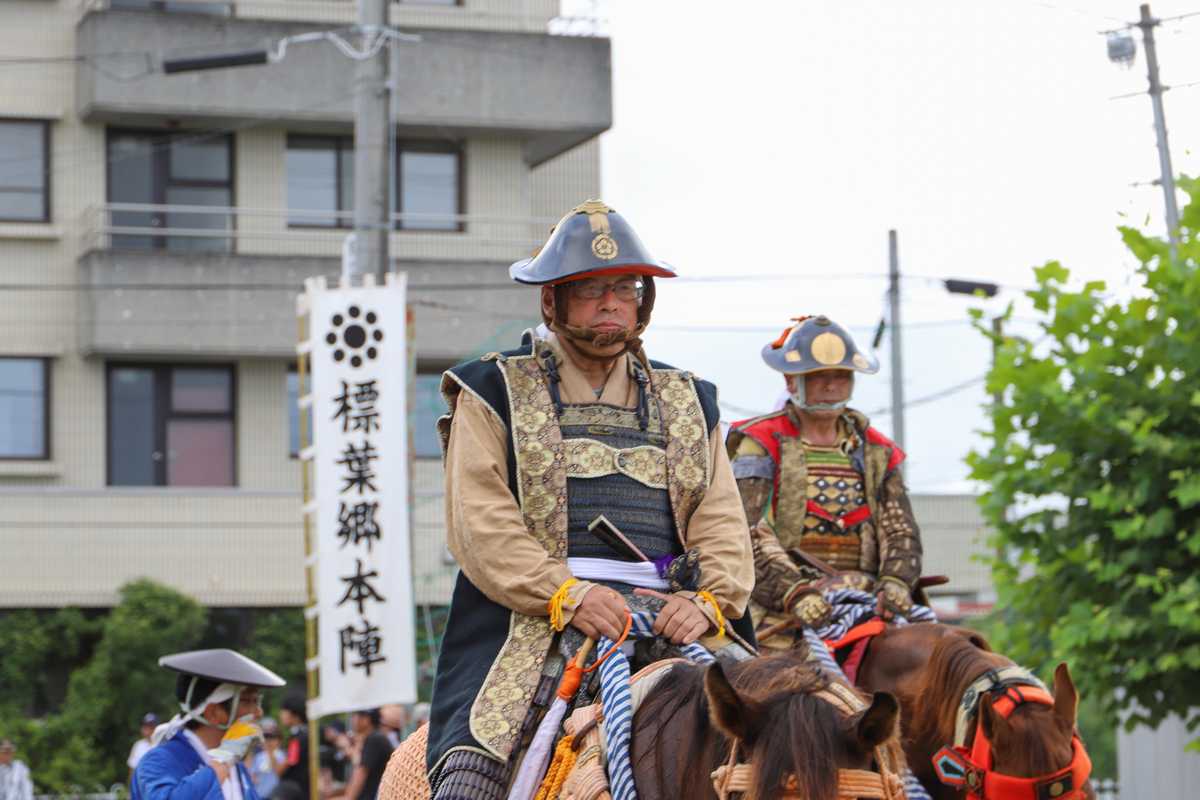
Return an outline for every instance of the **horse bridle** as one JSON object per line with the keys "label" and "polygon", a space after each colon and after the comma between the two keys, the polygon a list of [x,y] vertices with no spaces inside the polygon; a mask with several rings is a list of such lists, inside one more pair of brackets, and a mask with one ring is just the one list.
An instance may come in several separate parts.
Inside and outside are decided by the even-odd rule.
{"label": "horse bridle", "polygon": [[[879,771],[841,768],[838,772],[837,797],[841,800],[905,800],[903,783],[885,747],[881,746],[875,749],[875,759]],[[731,795],[748,792],[752,787],[754,765],[738,761],[741,745],[740,740],[733,740],[728,763],[718,768],[710,775],[719,800],[729,800]],[[849,716],[864,710],[867,705],[848,687],[835,683],[813,694]],[[791,776],[778,796],[782,800],[808,800],[797,793],[795,776]]]}
{"label": "horse bridle", "polygon": [[[993,756],[991,743],[984,731],[981,715],[974,711],[981,697],[989,691],[1003,690],[1003,694],[993,702],[992,709],[1006,720],[1023,703],[1036,703],[1053,707],[1054,699],[1036,678],[1022,668],[1014,667],[999,672],[990,671],[969,687],[963,701],[964,707],[969,705],[976,718],[975,738],[970,749],[965,746],[965,729],[961,739],[956,731],[956,744],[942,748],[932,757],[933,765],[938,778],[942,783],[965,792],[969,800],[1071,800],[1085,797],[1083,789],[1091,772],[1091,762],[1076,730],[1072,736],[1072,760],[1065,767],[1048,775],[1021,778],[997,772],[993,769]],[[987,688],[981,688],[984,681],[988,681]]]}

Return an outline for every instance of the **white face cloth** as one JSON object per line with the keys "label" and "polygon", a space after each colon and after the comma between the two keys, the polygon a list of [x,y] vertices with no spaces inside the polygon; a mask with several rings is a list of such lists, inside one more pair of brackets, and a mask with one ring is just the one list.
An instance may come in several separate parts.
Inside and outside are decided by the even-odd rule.
{"label": "white face cloth", "polygon": [[[848,405],[849,395],[846,400],[834,403],[808,403],[806,397],[806,375],[796,375],[796,390],[790,394],[790,399],[798,408],[808,411],[834,410],[839,411],[844,409]],[[853,373],[851,373],[851,395],[853,390]]]}
{"label": "white face cloth", "polygon": [[[151,737],[151,745],[155,746],[164,741],[174,737],[189,721],[201,719],[204,711],[209,705],[227,702],[234,699],[236,695],[240,695],[244,687],[238,684],[222,683],[217,686],[203,702],[195,706],[189,711],[186,702],[180,704],[181,712],[165,723],[158,725]],[[234,723],[231,719],[230,725]]]}
{"label": "white face cloth", "polygon": [[[241,774],[235,764],[230,764],[230,773],[228,778],[220,784],[224,800],[244,800],[240,778]],[[201,756],[207,765],[209,759],[209,753],[194,731],[186,730],[185,737],[188,741]]]}

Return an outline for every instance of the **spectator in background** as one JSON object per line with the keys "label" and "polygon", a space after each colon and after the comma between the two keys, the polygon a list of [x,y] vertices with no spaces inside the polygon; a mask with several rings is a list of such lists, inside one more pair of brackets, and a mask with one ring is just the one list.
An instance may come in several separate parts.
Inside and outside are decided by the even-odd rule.
{"label": "spectator in background", "polygon": [[407,710],[403,705],[391,704],[380,707],[380,729],[387,737],[393,749],[399,745],[403,739],[408,723],[408,715]]}
{"label": "spectator in background", "polygon": [[429,721],[431,707],[429,702],[419,702],[413,706],[410,723],[410,730],[406,733],[410,733]]}
{"label": "spectator in background", "polygon": [[344,800],[375,800],[384,771],[393,749],[387,737],[380,729],[380,709],[355,711],[350,719],[355,736],[359,757],[346,790],[342,796]]}
{"label": "spectator in background", "polygon": [[32,800],[33,794],[32,783],[29,770],[23,762],[15,759],[15,746],[9,738],[0,739],[0,800]]}
{"label": "spectator in background", "polygon": [[255,789],[261,798],[269,798],[279,783],[278,766],[286,761],[286,752],[282,749],[279,727],[275,720],[265,717],[260,724],[263,738],[262,744],[250,757],[248,767]]}
{"label": "spectator in background", "polygon": [[284,699],[281,705],[280,720],[288,730],[285,759],[276,765],[276,772],[280,780],[275,796],[281,800],[308,800],[310,793],[309,766],[309,749],[306,704],[303,696],[293,695]]}
{"label": "spectator in background", "polygon": [[341,789],[348,779],[350,771],[357,758],[356,745],[347,733],[345,723],[340,719],[333,719],[325,723],[322,731],[324,743],[322,747],[321,760],[322,765],[329,770],[331,781]]}
{"label": "spectator in background", "polygon": [[129,780],[132,781],[133,772],[140,760],[152,746],[151,737],[159,722],[157,715],[151,711],[142,716],[140,732],[142,737],[133,744],[127,762],[129,769]]}

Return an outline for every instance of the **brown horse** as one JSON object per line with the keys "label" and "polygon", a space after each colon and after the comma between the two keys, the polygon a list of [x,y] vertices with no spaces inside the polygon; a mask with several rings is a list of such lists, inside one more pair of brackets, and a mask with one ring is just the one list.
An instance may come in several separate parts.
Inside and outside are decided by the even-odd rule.
{"label": "brown horse", "polygon": [[[718,664],[702,666],[683,662],[662,668],[665,673],[634,715],[630,751],[638,795],[644,800],[716,798],[711,773],[729,762],[731,748],[736,741],[739,761],[748,762],[753,772],[745,800],[769,800],[786,794],[812,800],[837,800],[840,779],[850,774],[841,770],[868,770],[885,767],[893,776],[904,761],[898,734],[899,703],[892,695],[878,691],[866,703],[855,689],[831,686],[830,677],[803,659],[803,651],[752,659],[724,669]],[[422,726],[393,752],[378,793],[384,800],[408,800],[431,796],[424,767],[427,726]],[[832,702],[849,694],[861,710],[847,715]]]}
{"label": "brown horse", "polygon": [[720,665],[699,666],[683,663],[673,665],[634,715],[631,751],[635,780],[640,798],[716,798],[710,774],[729,760],[732,741],[738,742],[740,760],[751,763],[753,774],[747,798],[762,800],[782,795],[784,789],[808,800],[836,800],[840,769],[870,769],[878,748],[883,747],[885,759],[896,765],[902,761],[897,734],[898,703],[892,695],[877,691],[857,714],[846,716],[826,699],[831,678],[794,653],[752,659],[723,669]]}
{"label": "brown horse", "polygon": [[[968,687],[990,671],[1015,666],[1013,661],[992,651],[984,638],[975,632],[947,625],[924,623],[887,629],[872,641],[858,673],[858,685],[868,691],[889,691],[901,702],[904,750],[910,767],[936,800],[949,800],[965,796],[962,791],[939,782],[931,759],[944,746],[954,743],[957,710]],[[991,744],[994,773],[1019,778],[1034,778],[1058,773],[1072,763],[1078,696],[1065,663],[1056,668],[1052,706],[1028,702],[1017,706],[1007,718],[993,708],[999,692],[985,694],[977,710],[983,732]],[[972,745],[977,729],[975,723],[968,727],[967,747]],[[1083,787],[1084,797],[1096,797],[1089,781]]]}

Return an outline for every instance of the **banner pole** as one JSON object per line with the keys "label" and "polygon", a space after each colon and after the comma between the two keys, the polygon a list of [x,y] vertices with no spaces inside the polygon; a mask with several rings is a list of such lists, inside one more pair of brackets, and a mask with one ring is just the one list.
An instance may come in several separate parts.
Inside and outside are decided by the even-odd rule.
{"label": "banner pole", "polygon": [[[317,606],[315,571],[317,566],[313,558],[315,551],[311,515],[308,510],[313,498],[311,475],[312,460],[303,456],[313,445],[308,410],[312,406],[311,391],[306,391],[309,362],[309,355],[306,349],[298,347],[297,370],[298,387],[297,391],[303,526],[305,564],[306,606],[304,610],[306,697],[309,702],[319,697],[319,674],[316,660],[318,655],[317,618],[312,612]],[[309,800],[320,800],[319,767],[320,736],[318,719],[309,718],[307,726],[308,744]],[[301,345],[308,344],[311,309],[304,303],[298,317],[298,337]],[[300,401],[306,394],[310,398],[307,404]]]}

